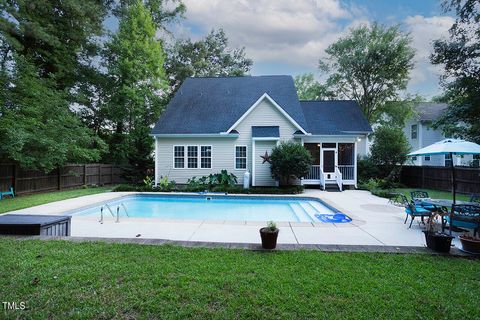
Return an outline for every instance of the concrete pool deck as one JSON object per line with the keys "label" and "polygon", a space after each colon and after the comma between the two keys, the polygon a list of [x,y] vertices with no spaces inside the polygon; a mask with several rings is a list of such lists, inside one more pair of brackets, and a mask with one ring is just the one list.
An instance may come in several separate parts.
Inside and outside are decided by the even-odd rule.
{"label": "concrete pool deck", "polygon": [[[387,199],[371,195],[369,191],[347,190],[343,192],[327,192],[319,190],[308,189],[302,194],[291,197],[311,197],[318,198],[349,216],[354,220],[350,223],[340,224],[297,222],[277,222],[280,229],[278,244],[338,245],[385,246],[419,246],[424,247],[425,239],[418,222],[414,222],[411,229],[404,222],[405,216],[404,209],[388,203]],[[72,216],[71,237],[123,238],[160,239],[179,241],[238,243],[256,243],[260,242],[259,228],[265,226],[267,222],[245,221],[171,220],[121,217],[117,224],[109,214],[105,214],[104,224],[98,223],[99,217],[89,216]],[[30,208],[9,212],[17,214],[54,214],[59,215],[72,210],[94,204],[98,204],[125,196],[138,194],[134,192],[109,192],[54,202]]]}

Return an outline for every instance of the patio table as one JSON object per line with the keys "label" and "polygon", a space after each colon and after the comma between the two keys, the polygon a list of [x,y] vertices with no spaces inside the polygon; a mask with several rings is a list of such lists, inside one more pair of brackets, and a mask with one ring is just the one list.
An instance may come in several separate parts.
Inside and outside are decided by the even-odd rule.
{"label": "patio table", "polygon": [[[435,199],[424,198],[420,199],[415,199],[414,202],[415,204],[423,206],[429,206],[446,207],[450,208],[453,204],[453,200],[445,199]],[[476,202],[460,201],[458,200],[454,203],[458,204],[462,204],[478,206],[480,207],[480,203]]]}
{"label": "patio table", "polygon": [[[424,198],[420,199],[415,199],[414,202],[417,205],[423,206],[427,206],[444,207],[451,208],[453,204],[453,200],[445,199],[435,199]],[[477,202],[461,201],[458,200],[454,202],[457,204],[478,206],[480,209],[480,203]],[[444,232],[446,224],[446,220],[442,215],[442,232]]]}

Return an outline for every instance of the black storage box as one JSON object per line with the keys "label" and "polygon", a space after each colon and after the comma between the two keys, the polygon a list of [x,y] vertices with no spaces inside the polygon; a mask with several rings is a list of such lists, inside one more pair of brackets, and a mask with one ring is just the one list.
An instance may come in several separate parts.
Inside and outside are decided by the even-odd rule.
{"label": "black storage box", "polygon": [[35,235],[58,236],[70,236],[71,226],[71,216],[39,215],[31,215],[9,214],[4,215],[0,215],[0,234],[7,235]]}

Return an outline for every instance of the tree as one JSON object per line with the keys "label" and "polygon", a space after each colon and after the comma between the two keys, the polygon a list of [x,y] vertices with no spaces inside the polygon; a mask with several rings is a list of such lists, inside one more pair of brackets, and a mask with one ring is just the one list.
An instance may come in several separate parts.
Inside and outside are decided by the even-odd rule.
{"label": "tree", "polygon": [[17,0],[1,1],[0,31],[8,44],[8,49],[14,51],[17,55],[28,59],[38,71],[40,77],[53,79],[56,88],[68,92],[75,84],[82,61],[78,58],[86,59],[95,53],[98,45],[95,38],[104,35],[103,22],[110,8],[110,0],[87,0],[81,1],[73,0],[57,1],[41,0],[35,1]]}
{"label": "tree", "polygon": [[337,98],[356,100],[359,104],[370,123],[376,123],[382,116],[389,111],[387,101],[400,101],[399,92],[406,89],[409,78],[409,73],[413,67],[414,50],[411,46],[411,36],[400,31],[399,26],[385,27],[375,23],[371,26],[364,25],[350,30],[349,34],[331,45],[326,50],[328,58],[319,62],[319,68],[328,74],[327,87],[334,91]]}
{"label": "tree", "polygon": [[457,16],[456,21],[449,31],[450,38],[446,40],[438,40],[434,42],[434,52],[431,57],[431,63],[444,66],[444,74],[441,78],[441,83],[445,90],[442,99],[450,104],[443,116],[436,122],[435,127],[442,127],[446,133],[480,143],[480,16],[480,8],[478,0],[448,0],[443,3],[446,12],[454,11]]}
{"label": "tree", "polygon": [[105,145],[101,140],[95,137],[91,131],[84,127],[74,113],[69,110],[65,95],[67,94],[55,88],[55,81],[41,78],[34,65],[22,57],[17,57],[12,75],[11,82],[7,89],[8,93],[0,108],[0,159],[6,159],[18,162],[23,168],[38,169],[48,172],[68,162],[87,162],[99,160],[101,152],[105,150]]}
{"label": "tree", "polygon": [[299,179],[305,177],[309,172],[313,159],[309,151],[300,144],[293,141],[289,141],[285,142],[282,142],[272,150],[270,158],[271,164],[271,173],[273,178],[279,180],[281,185],[290,185],[292,179]]}
{"label": "tree", "polygon": [[298,96],[300,100],[319,100],[332,99],[334,94],[329,91],[327,87],[314,79],[313,73],[304,73],[306,74],[297,75],[294,80]]}
{"label": "tree", "polygon": [[149,136],[149,128],[158,118],[163,108],[160,97],[166,88],[165,72],[163,67],[164,61],[164,53],[161,42],[156,39],[156,28],[151,15],[147,8],[138,0],[137,2],[126,7],[121,19],[118,32],[108,45],[109,54],[107,67],[109,75],[112,79],[112,90],[108,108],[109,117],[114,124],[115,132],[110,141],[110,151],[113,155],[113,159],[120,163],[128,164],[129,174],[133,181],[138,181],[145,175],[152,158],[153,145],[152,140]]}
{"label": "tree", "polygon": [[48,171],[67,162],[96,161],[105,149],[104,144],[93,136],[91,131],[84,127],[71,110],[77,98],[77,83],[86,61],[92,60],[98,49],[97,38],[104,34],[103,21],[109,9],[110,0],[62,1],[34,1],[13,0],[0,2],[2,13],[0,17],[1,82],[2,88],[0,106],[1,158],[18,161],[23,167]]}
{"label": "tree", "polygon": [[178,41],[173,48],[169,49],[166,64],[166,71],[170,78],[170,85],[174,91],[187,77],[224,76],[242,76],[249,72],[253,62],[251,59],[245,57],[245,52],[244,48],[236,49],[229,49],[228,44],[228,39],[222,28],[217,31],[213,30],[202,40],[192,42],[190,39]]}
{"label": "tree", "polygon": [[384,168],[386,173],[387,179],[393,180],[398,172],[400,171],[395,169],[406,161],[408,152],[410,151],[410,147],[404,133],[400,127],[381,126],[375,130],[373,143],[370,150],[371,154],[370,159],[373,164]]}
{"label": "tree", "polygon": [[[169,24],[180,18],[182,18],[186,10],[186,6],[179,0],[143,0],[142,2],[144,6],[149,12],[155,25],[156,29],[162,30],[168,33],[170,33],[165,26]],[[123,14],[127,11],[129,6],[136,4],[137,0],[122,0],[114,9],[114,13],[117,17],[121,18]]]}

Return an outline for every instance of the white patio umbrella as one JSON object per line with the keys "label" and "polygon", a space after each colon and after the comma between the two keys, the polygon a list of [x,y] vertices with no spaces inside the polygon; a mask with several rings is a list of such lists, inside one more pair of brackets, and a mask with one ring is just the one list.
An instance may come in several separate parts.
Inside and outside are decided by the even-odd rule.
{"label": "white patio umbrella", "polygon": [[440,155],[444,155],[451,154],[452,185],[453,203],[456,204],[456,187],[455,168],[453,156],[455,155],[480,154],[480,145],[475,143],[457,139],[446,139],[410,153],[406,156],[419,156]]}

